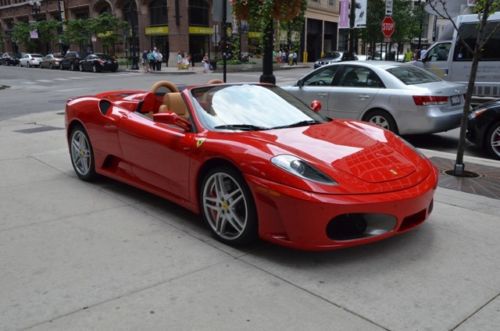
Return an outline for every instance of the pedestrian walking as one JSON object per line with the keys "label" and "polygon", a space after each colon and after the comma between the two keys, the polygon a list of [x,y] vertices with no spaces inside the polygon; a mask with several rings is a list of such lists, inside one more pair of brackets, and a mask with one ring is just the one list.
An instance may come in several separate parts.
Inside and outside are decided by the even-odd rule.
{"label": "pedestrian walking", "polygon": [[155,70],[155,59],[154,54],[152,50],[150,50],[147,55],[147,57],[149,65],[149,70],[151,71]]}
{"label": "pedestrian walking", "polygon": [[178,70],[182,69],[183,56],[181,51],[179,51],[177,55],[176,62],[177,62],[177,66]]}
{"label": "pedestrian walking", "polygon": [[210,61],[207,53],[206,52],[202,60],[203,67],[203,69],[204,67],[203,72],[206,73],[210,70]]}
{"label": "pedestrian walking", "polygon": [[297,65],[298,61],[298,54],[295,50],[293,53],[292,59],[292,63],[293,65]]}
{"label": "pedestrian walking", "polygon": [[149,72],[149,62],[147,57],[148,53],[148,50],[144,50],[144,52],[142,54],[142,61],[143,71],[145,72]]}
{"label": "pedestrian walking", "polygon": [[163,59],[163,54],[158,50],[156,53],[155,57],[156,65],[156,69],[157,71],[161,71],[161,67]]}

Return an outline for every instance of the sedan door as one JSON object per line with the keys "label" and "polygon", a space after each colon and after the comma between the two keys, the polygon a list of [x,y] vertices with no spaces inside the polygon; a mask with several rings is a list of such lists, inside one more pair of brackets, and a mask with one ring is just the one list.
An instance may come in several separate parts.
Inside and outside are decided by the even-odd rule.
{"label": "sedan door", "polygon": [[328,109],[328,116],[333,117],[342,118],[361,119],[362,114],[368,109],[377,95],[384,86],[382,81],[374,71],[367,67],[356,65],[342,65],[342,70],[338,73],[333,85],[334,85],[329,96]]}
{"label": "sedan door", "polygon": [[131,165],[134,173],[140,180],[157,189],[168,192],[175,197],[188,200],[189,188],[190,155],[195,147],[194,133],[187,133],[164,124],[155,122],[143,115],[134,112],[124,113],[119,125],[119,138],[125,160]]}
{"label": "sedan door", "polygon": [[323,110],[329,110],[329,94],[332,88],[332,83],[335,77],[338,66],[328,66],[319,69],[302,79],[296,86],[288,87],[285,89],[289,92],[293,94],[305,103],[309,105],[314,100],[318,100],[321,102]]}

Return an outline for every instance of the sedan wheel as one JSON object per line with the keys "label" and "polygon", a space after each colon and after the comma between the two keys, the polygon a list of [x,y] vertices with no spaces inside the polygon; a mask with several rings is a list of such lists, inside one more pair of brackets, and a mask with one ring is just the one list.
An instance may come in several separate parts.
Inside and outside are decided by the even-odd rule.
{"label": "sedan wheel", "polygon": [[234,169],[227,167],[219,167],[209,172],[205,177],[201,186],[201,195],[200,199],[203,218],[207,222],[217,239],[228,244],[236,245],[249,243],[253,241],[257,238],[257,220],[254,202],[250,192],[242,176]]}
{"label": "sedan wheel", "polygon": [[75,171],[78,177],[83,180],[90,181],[96,178],[94,161],[93,150],[89,139],[87,134],[83,128],[79,126],[74,129],[71,134],[70,143],[70,151],[72,164]]}
{"label": "sedan wheel", "polygon": [[380,111],[378,110],[376,111],[372,111],[365,115],[363,119],[364,121],[372,123],[387,130],[389,130],[395,133],[397,133],[398,132],[396,123],[390,114],[384,111]]}
{"label": "sedan wheel", "polygon": [[491,155],[498,159],[500,159],[500,122],[497,122],[492,126],[488,132],[487,137],[486,144],[487,142],[487,147]]}

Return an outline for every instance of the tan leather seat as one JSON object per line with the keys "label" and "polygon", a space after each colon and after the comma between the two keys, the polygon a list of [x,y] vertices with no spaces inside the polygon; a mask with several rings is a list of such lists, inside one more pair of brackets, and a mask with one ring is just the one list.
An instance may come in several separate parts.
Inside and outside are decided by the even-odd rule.
{"label": "tan leather seat", "polygon": [[169,112],[173,112],[180,116],[187,118],[189,117],[189,114],[187,106],[182,97],[181,93],[177,92],[171,92],[164,95],[163,103],[159,108],[159,113]]}

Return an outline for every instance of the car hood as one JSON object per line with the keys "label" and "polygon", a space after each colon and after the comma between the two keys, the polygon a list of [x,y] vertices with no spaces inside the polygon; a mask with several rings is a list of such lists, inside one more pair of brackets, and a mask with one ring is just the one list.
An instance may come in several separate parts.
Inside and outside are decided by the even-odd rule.
{"label": "car hood", "polygon": [[[342,120],[335,120],[328,123],[303,127],[262,131],[257,131],[245,133],[246,139],[257,140],[265,150],[273,156],[284,154],[294,155],[306,161],[317,169],[331,177],[344,188],[343,192],[356,193],[368,193],[392,191],[406,188],[415,185],[426,177],[430,171],[428,162],[408,146],[399,138],[390,132],[363,122]],[[320,189],[316,187],[313,191],[330,192],[332,190],[325,187]]]}

